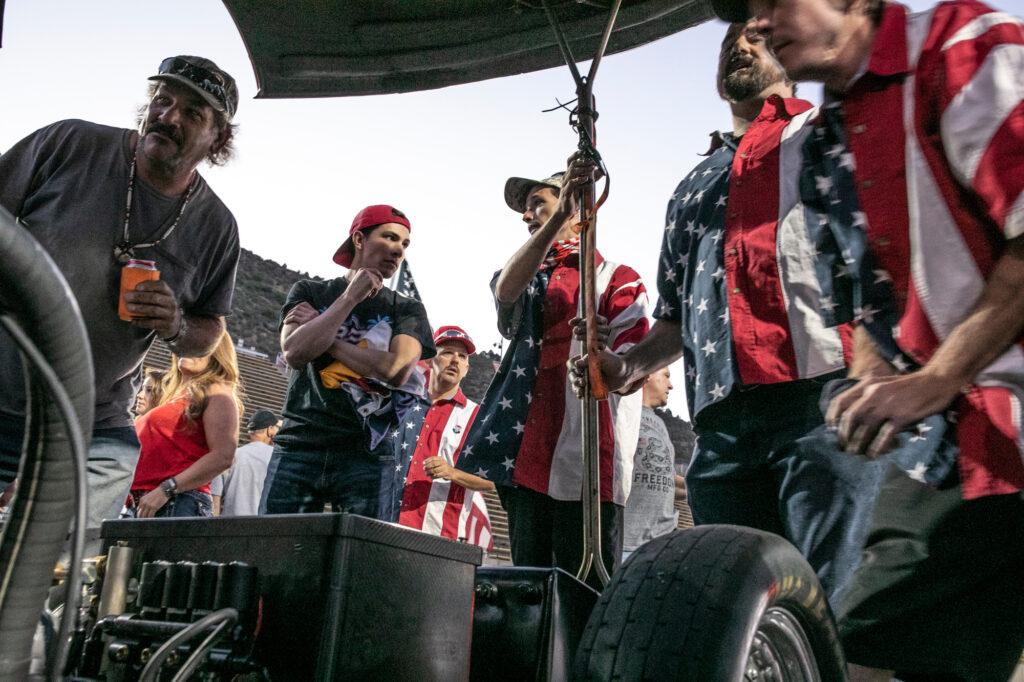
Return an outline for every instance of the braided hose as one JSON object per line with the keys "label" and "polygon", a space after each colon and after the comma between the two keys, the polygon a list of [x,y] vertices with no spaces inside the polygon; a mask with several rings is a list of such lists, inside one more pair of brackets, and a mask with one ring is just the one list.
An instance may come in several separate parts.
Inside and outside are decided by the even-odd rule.
{"label": "braided hose", "polygon": [[[40,373],[31,372],[26,444],[19,474],[18,488],[0,537],[0,679],[27,679],[31,657],[32,642],[56,564],[67,539],[76,508],[75,470],[85,465],[75,460],[72,438],[87,445],[92,426],[94,405],[93,368],[89,343],[76,301],[58,268],[46,252],[10,214],[0,208],[0,253],[5,265],[0,271],[0,312],[25,331],[64,388],[77,422],[67,426],[54,398],[42,390]],[[69,430],[79,430],[80,434],[69,434]]]}

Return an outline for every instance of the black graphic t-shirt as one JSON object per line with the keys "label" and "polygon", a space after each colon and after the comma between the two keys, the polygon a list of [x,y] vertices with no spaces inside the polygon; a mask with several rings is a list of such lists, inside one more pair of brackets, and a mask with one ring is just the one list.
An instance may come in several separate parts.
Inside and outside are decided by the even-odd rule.
{"label": "black graphic t-shirt", "polygon": [[[334,451],[347,456],[361,456],[369,458],[369,437],[353,400],[353,389],[368,387],[366,379],[325,353],[299,369],[291,372],[282,428],[275,438],[275,443],[290,450],[313,449]],[[387,350],[394,336],[402,334],[415,338],[422,346],[421,359],[429,359],[435,355],[431,331],[423,304],[384,287],[377,295],[357,304],[338,332],[338,338],[355,344]],[[322,314],[345,290],[349,281],[343,277],[325,282],[302,280],[293,286],[281,311],[279,329],[287,313],[301,302],[306,302]]]}

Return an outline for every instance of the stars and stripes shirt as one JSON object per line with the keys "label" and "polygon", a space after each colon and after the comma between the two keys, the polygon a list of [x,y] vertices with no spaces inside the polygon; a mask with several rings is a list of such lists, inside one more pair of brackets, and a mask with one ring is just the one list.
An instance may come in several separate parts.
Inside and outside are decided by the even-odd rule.
{"label": "stars and stripes shirt", "polygon": [[488,551],[493,547],[489,520],[483,496],[446,480],[433,480],[424,472],[425,459],[436,456],[443,457],[451,467],[457,462],[461,448],[479,408],[478,404],[466,398],[460,388],[453,397],[435,402],[424,412],[416,440],[405,439],[403,443],[414,449],[406,476],[399,518],[399,524],[431,534],[476,544]]}
{"label": "stars and stripes shirt", "polygon": [[[914,15],[901,5],[887,4],[864,72],[841,98],[843,130],[856,167],[856,195],[865,218],[869,248],[893,290],[898,321],[890,334],[900,351],[921,365],[928,361],[945,338],[970,314],[1008,240],[1024,236],[1024,26],[1020,19],[971,0],[954,0]],[[956,423],[962,491],[966,499],[1024,490],[1024,469],[1021,418],[1024,395],[1024,340],[1020,339],[975,378],[974,384],[954,403],[951,419]]]}
{"label": "stars and stripes shirt", "polygon": [[[481,412],[470,433],[458,467],[501,485],[519,485],[564,501],[580,500],[582,480],[581,406],[567,381],[567,359],[582,352],[581,343],[572,338],[569,321],[576,316],[579,296],[579,252],[572,251],[548,260],[513,306],[498,305],[499,331],[511,342],[482,402]],[[639,392],[627,397],[614,395],[599,403],[599,428],[600,484],[602,500],[624,505],[628,496],[632,472],[632,461],[639,435],[641,396]],[[595,293],[598,313],[610,321],[608,348],[621,354],[644,337],[648,330],[646,290],[638,274],[630,267],[607,261],[598,254]],[[492,281],[492,289],[500,273]]]}
{"label": "stars and stripes shirt", "polygon": [[658,274],[659,303],[654,317],[682,324],[687,400],[695,420],[703,409],[725,399],[740,387],[785,382],[828,374],[844,368],[844,350],[849,348],[848,327],[827,326],[821,314],[831,303],[823,297],[798,186],[802,144],[811,131],[809,122],[816,110],[806,101],[771,96],[742,138],[715,132],[708,157],[682,180],[669,203]]}

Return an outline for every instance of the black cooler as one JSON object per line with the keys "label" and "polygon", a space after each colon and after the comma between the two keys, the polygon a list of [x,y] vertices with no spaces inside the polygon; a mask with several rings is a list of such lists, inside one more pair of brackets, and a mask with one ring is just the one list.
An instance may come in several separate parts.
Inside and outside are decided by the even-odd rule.
{"label": "black cooler", "polygon": [[254,656],[268,667],[274,680],[330,680],[342,678],[377,680],[469,680],[475,568],[482,563],[482,551],[475,547],[346,513],[203,519],[158,519],[110,521],[103,524],[104,545],[124,544],[135,550],[133,575],[138,576],[143,561],[244,562],[257,566],[261,604],[260,626]]}

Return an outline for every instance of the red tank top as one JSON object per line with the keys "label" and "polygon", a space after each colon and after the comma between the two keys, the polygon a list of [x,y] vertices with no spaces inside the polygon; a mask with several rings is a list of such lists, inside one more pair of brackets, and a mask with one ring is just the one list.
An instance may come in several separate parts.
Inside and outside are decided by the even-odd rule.
{"label": "red tank top", "polygon": [[[209,449],[201,420],[194,423],[187,421],[184,414],[188,399],[180,398],[155,408],[137,419],[135,424],[141,447],[140,456],[131,488],[133,492],[145,493],[154,489],[164,480],[178,475],[207,453]],[[195,489],[209,494],[209,482]]]}

